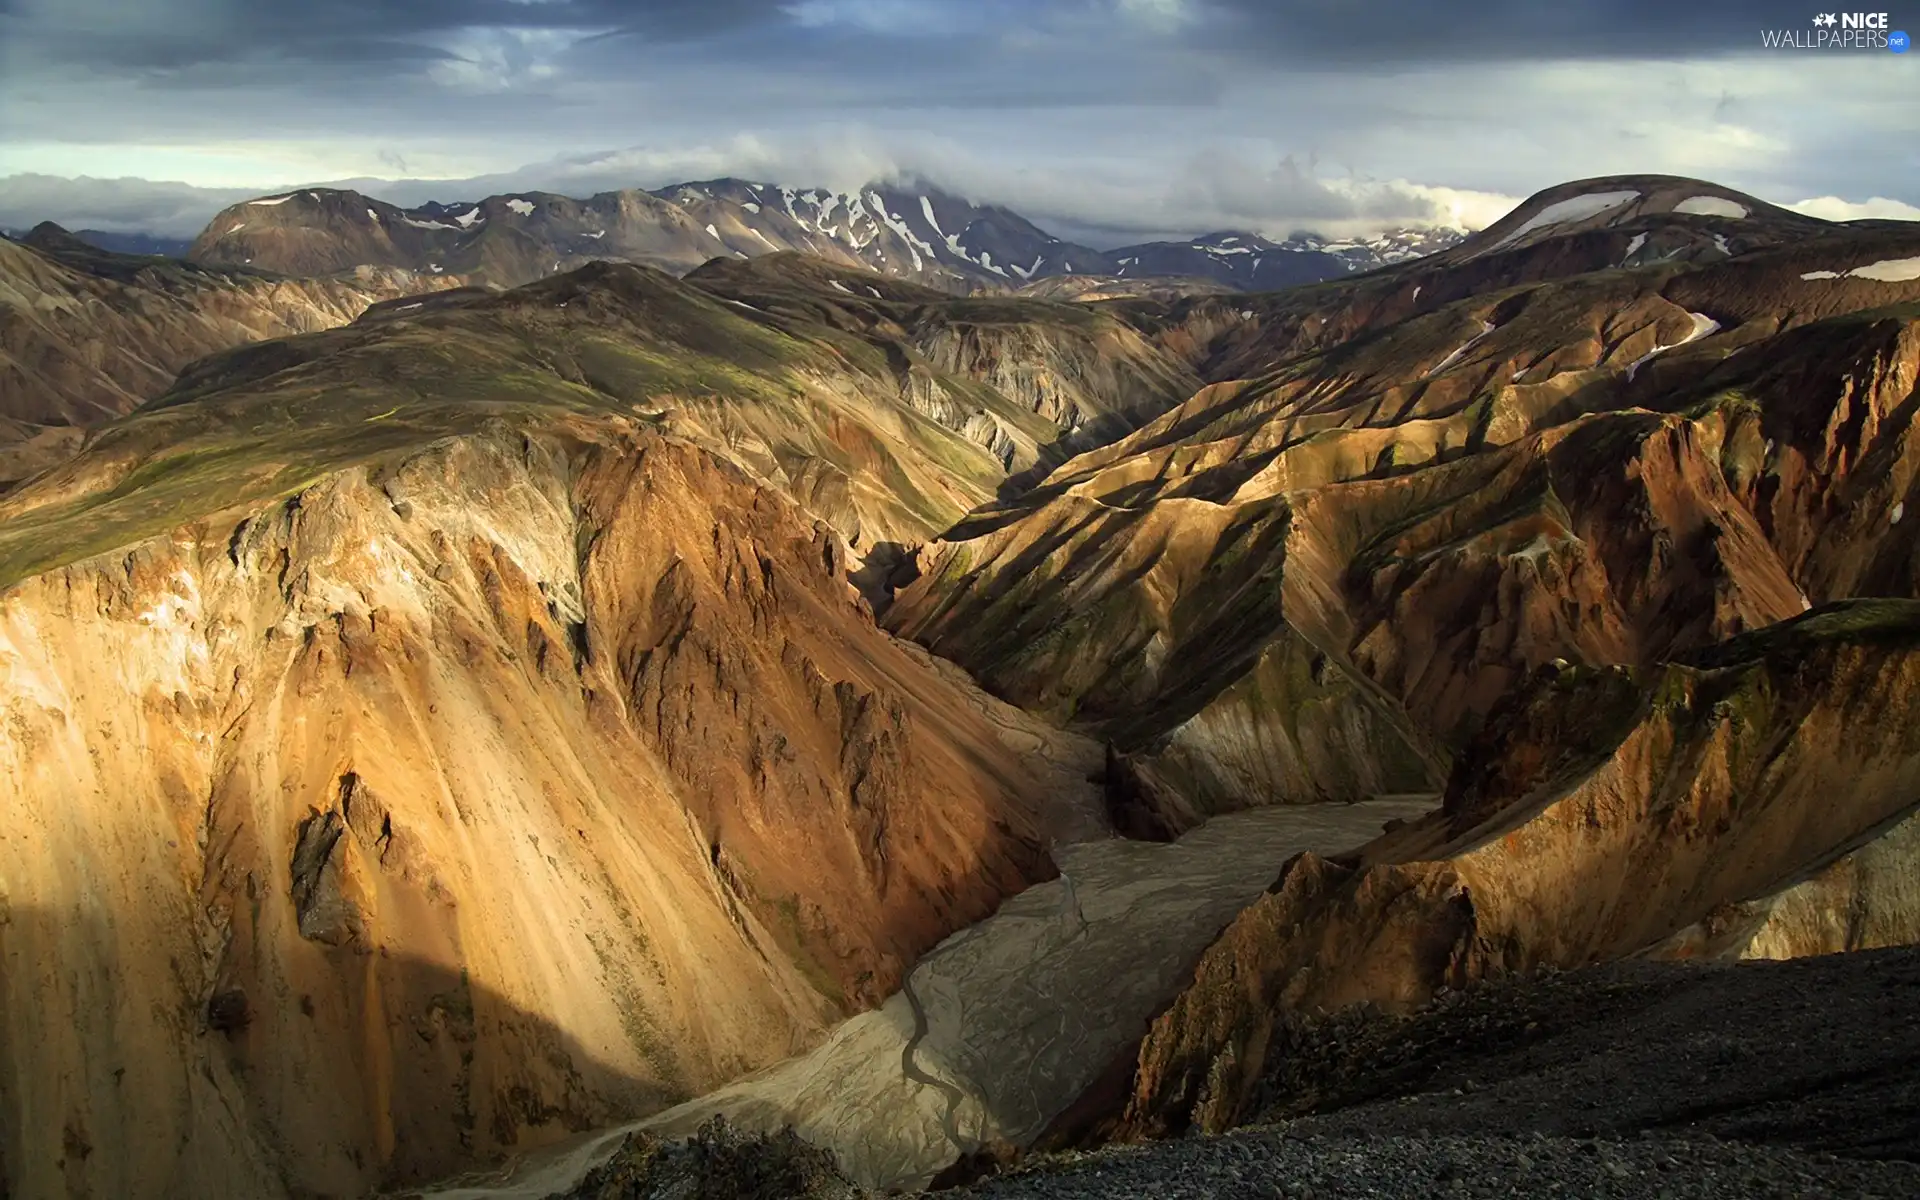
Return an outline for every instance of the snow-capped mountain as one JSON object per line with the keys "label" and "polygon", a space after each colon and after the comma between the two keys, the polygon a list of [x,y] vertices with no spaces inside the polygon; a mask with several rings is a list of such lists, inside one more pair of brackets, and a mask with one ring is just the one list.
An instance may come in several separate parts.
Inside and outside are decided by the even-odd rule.
{"label": "snow-capped mountain", "polygon": [[1110,273],[1121,277],[1158,276],[1200,277],[1231,283],[1245,290],[1270,290],[1323,280],[1370,269],[1441,250],[1464,237],[1460,231],[1402,229],[1371,238],[1338,241],[1301,233],[1280,242],[1245,232],[1219,231],[1184,242],[1155,242],[1109,251],[1104,257],[1111,261]]}
{"label": "snow-capped mountain", "polygon": [[403,209],[350,191],[316,188],[246,201],[222,211],[196,241],[188,257],[210,264],[247,265],[294,274],[328,273],[371,264],[466,276],[511,286],[600,259],[635,261],[682,274],[712,259],[797,251],[956,292],[1017,288],[1036,280],[1068,275],[1200,278],[1251,291],[1278,288],[1344,275],[1450,245],[1460,234],[1406,229],[1365,241],[1333,242],[1303,234],[1280,243],[1251,233],[1217,232],[1186,242],[1157,242],[1104,251],[1062,240],[1006,208],[975,203],[928,185],[876,184],[852,193],[731,179],[687,182],[654,191],[625,190],[581,199],[534,192]]}

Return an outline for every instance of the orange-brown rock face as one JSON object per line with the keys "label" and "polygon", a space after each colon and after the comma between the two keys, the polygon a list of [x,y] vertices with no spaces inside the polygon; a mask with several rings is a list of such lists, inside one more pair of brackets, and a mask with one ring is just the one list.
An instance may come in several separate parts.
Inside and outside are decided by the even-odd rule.
{"label": "orange-brown rock face", "polygon": [[[1388,835],[1347,864],[1305,857],[1292,863],[1271,894],[1243,914],[1201,962],[1193,984],[1144,1041],[1121,1134],[1154,1135],[1196,1124],[1217,1130],[1248,1114],[1265,1070],[1287,1052],[1288,1028],[1302,1016],[1359,1002],[1400,1009],[1489,974],[1581,965],[1639,952],[1774,955],[1920,940],[1920,916],[1898,874],[1910,861],[1920,750],[1911,719],[1920,693],[1920,602],[1860,600],[1747,635],[1642,679],[1626,671],[1546,673],[1492,720],[1459,764],[1443,810],[1423,823]],[[1853,933],[1835,930],[1823,899],[1845,901]]]}
{"label": "orange-brown rock face", "polygon": [[[1053,716],[1089,720],[1113,743],[1122,819],[1161,834],[1231,807],[1446,789],[1444,814],[1387,836],[1352,863],[1302,859],[1221,940],[1140,1050],[1130,1102],[1109,1128],[1139,1136],[1242,1118],[1297,1020],[1347,1003],[1410,1004],[1481,975],[1639,954],[1786,955],[1920,938],[1919,910],[1900,873],[1912,861],[1911,608],[1808,608],[1863,595],[1913,599],[1913,391],[1920,374],[1920,236],[1897,230],[1826,232],[1766,213],[1742,247],[1724,225],[1632,215],[1634,204],[1684,203],[1673,181],[1625,180],[1603,198],[1621,217],[1575,216],[1560,234],[1525,214],[1428,262],[1288,296],[1131,309],[1144,330],[1190,354],[1214,383],[1133,435],[1067,462],[1031,493],[980,510],[920,552],[886,619],[893,628],[966,665],[996,692]],[[1676,253],[1630,262],[1655,243]]]}
{"label": "orange-brown rock face", "polygon": [[[1134,434],[1068,462],[1031,494],[979,511],[923,551],[887,618],[892,627],[965,664],[1001,694],[1055,716],[1094,721],[1134,760],[1183,781],[1200,810],[1437,787],[1449,757],[1529,671],[1552,660],[1648,666],[1846,594],[1911,594],[1903,500],[1910,486],[1907,400],[1919,362],[1908,309],[1878,307],[1911,294],[1913,281],[1823,280],[1809,267],[1907,252],[1911,236],[1874,243],[1851,235],[1770,250],[1724,263],[1603,272],[1493,293],[1415,315],[1374,314],[1385,327],[1327,349],[1281,340],[1259,376],[1223,379]],[[1320,300],[1361,299],[1388,285],[1386,278],[1333,288]],[[1251,355],[1215,349],[1208,372],[1235,372]],[[1298,660],[1309,669],[1294,686],[1274,664]]]}
{"label": "orange-brown rock face", "polygon": [[338,472],[284,502],[191,522],[160,538],[24,580],[0,598],[0,668],[7,682],[0,758],[15,789],[0,852],[0,1085],[6,1178],[12,1194],[346,1195],[431,1178],[686,1096],[805,1047],[834,1019],[879,997],[921,950],[1049,871],[1037,777],[955,683],[889,644],[844,582],[830,533],[704,451],[614,427],[562,438],[499,433],[449,440],[380,469]]}

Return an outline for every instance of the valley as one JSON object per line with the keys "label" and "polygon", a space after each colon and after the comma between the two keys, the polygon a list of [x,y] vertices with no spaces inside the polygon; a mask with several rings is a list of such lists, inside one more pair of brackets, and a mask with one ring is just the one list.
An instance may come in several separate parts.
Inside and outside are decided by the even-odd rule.
{"label": "valley", "polygon": [[[1499,1100],[1544,1111],[1581,1087],[1484,1032],[1523,1012],[1576,1044],[1590,1017],[1552,988],[1749,988],[1772,1013],[1777,979],[1864,971],[1894,995],[1919,928],[1918,582],[1920,231],[1904,222],[1824,222],[1697,179],[1630,174],[1551,187],[1466,239],[1318,279],[1195,275],[1188,258],[1129,253],[1068,286],[1066,244],[1032,242],[1047,287],[1000,287],[984,237],[1046,238],[1001,210],[929,195],[848,202],[731,181],[573,200],[544,193],[427,210],[318,190],[246,201],[215,220],[183,264],[87,250],[52,230],[0,247],[16,471],[0,502],[0,759],[15,790],[0,849],[0,1168],[4,1195],[550,1196],[698,1151],[718,1115],[746,1139],[728,1170],[751,1171],[790,1126],[850,1191],[961,1185],[986,1195],[1066,1195],[1101,1164],[1294,1154],[1298,1137],[1405,1139],[1408,1161],[1500,1159],[1499,1137],[1728,1139],[1726,1168],[1899,1191],[1912,1164],[1859,1165],[1860,1148],[1656,1102],[1619,1121],[1505,1122]],[[890,238],[870,258],[821,237],[861,213]],[[1500,1092],[1458,1105],[1421,1091],[1497,1077]],[[1684,1042],[1705,999],[1660,1017]],[[1903,1069],[1876,1047],[1859,1070]]]}

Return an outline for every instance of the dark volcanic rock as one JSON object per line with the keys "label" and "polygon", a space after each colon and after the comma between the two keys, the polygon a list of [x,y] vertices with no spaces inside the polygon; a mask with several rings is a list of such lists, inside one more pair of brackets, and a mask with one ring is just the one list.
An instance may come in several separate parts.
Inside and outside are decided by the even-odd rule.
{"label": "dark volcanic rock", "polygon": [[612,1159],[588,1174],[576,1187],[549,1200],[858,1200],[866,1194],[843,1176],[830,1155],[802,1140],[789,1129],[774,1135],[746,1134],[731,1128],[723,1118],[715,1118],[684,1142],[666,1142],[645,1133],[631,1134]]}

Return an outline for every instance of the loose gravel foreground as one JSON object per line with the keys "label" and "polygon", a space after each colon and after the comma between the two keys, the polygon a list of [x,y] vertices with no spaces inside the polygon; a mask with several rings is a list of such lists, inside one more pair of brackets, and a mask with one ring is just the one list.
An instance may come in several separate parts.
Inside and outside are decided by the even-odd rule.
{"label": "loose gravel foreground", "polygon": [[1706,964],[1627,962],[1519,979],[1444,996],[1407,1018],[1350,1009],[1292,1030],[1290,1052],[1268,1082],[1267,1122],[1215,1138],[1198,1137],[1041,1160],[953,1195],[1064,1200],[1082,1197],[1247,1200],[1354,1197],[1920,1197],[1920,949],[1898,948],[1776,963]]}
{"label": "loose gravel foreground", "polygon": [[1810,1197],[1907,1198],[1920,1196],[1920,1167],[1912,1163],[1857,1161],[1733,1143],[1660,1140],[1606,1141],[1541,1137],[1509,1138],[1441,1136],[1334,1137],[1299,1133],[1287,1127],[1261,1127],[1212,1138],[1191,1138],[1145,1146],[1112,1148],[1072,1159],[1055,1159],[946,1195],[1032,1200],[1329,1200],[1337,1198],[1465,1197],[1590,1197],[1611,1200],[1751,1200]]}

